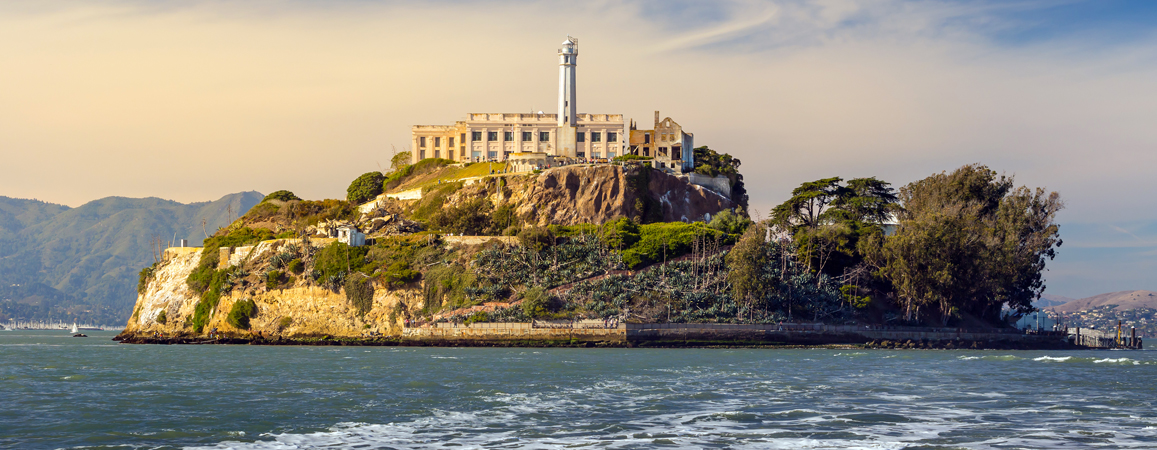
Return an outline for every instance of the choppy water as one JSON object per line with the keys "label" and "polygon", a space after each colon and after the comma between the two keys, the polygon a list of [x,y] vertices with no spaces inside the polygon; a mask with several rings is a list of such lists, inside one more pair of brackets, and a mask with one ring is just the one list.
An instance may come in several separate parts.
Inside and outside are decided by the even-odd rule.
{"label": "choppy water", "polygon": [[786,350],[390,348],[120,345],[108,340],[114,333],[91,332],[88,339],[70,338],[66,332],[0,331],[0,448],[154,448],[261,449],[328,448],[654,448],[1157,448],[1157,352],[1096,351],[1060,352],[873,350]]}

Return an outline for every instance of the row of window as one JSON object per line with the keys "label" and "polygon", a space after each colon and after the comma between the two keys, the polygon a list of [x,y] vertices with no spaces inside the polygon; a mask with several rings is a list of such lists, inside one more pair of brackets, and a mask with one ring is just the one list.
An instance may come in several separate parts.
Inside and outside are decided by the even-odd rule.
{"label": "row of window", "polygon": [[[605,134],[601,132],[589,132],[590,142],[602,142]],[[485,132],[486,141],[491,142],[499,141],[499,132],[490,131],[492,132]],[[514,142],[515,133],[510,131],[502,132],[502,142]],[[483,131],[472,131],[471,136],[471,142],[479,142],[483,141]],[[533,141],[533,132],[522,131],[520,141],[525,142]],[[618,133],[614,132],[605,132],[606,142],[617,142],[618,137]],[[587,142],[588,132],[578,132],[576,135],[577,142]],[[550,132],[539,132],[538,141],[550,141]],[[427,137],[423,136],[419,138],[418,148],[427,148]],[[442,143],[442,137],[433,137],[433,148],[440,148]],[[447,138],[447,147],[453,147],[455,144],[455,137]],[[461,137],[464,144],[466,137],[464,132]],[[647,139],[647,143],[651,142],[648,134]]]}
{"label": "row of window", "polygon": [[[491,142],[499,141],[499,132],[492,131],[490,132],[485,132],[486,141]],[[604,133],[600,132],[589,132],[591,142],[602,142]],[[507,142],[514,142],[515,133],[510,131],[506,131],[502,133],[502,141]],[[533,141],[533,132],[522,131],[520,141],[524,142]],[[614,132],[605,132],[606,142],[617,142],[618,133]],[[473,131],[471,138],[472,142],[481,142],[483,137],[483,132],[479,131]],[[538,141],[550,141],[550,132],[539,132]],[[586,142],[588,132],[578,132],[576,136],[577,142]]]}

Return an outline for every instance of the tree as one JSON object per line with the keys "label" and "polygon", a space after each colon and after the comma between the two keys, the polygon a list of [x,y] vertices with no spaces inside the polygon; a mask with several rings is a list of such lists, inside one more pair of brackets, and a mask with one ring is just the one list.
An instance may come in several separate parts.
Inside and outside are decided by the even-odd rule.
{"label": "tree", "polygon": [[862,261],[862,256],[856,249],[861,236],[880,230],[881,225],[886,222],[895,206],[897,198],[889,184],[873,177],[852,179],[842,186],[843,180],[837,176],[804,183],[792,191],[792,197],[772,210],[772,224],[789,233],[796,245],[797,256],[812,271],[823,271],[833,276],[839,276]]}
{"label": "tree", "polygon": [[279,190],[265,196],[262,201],[263,202],[270,200],[290,201],[297,200],[302,200],[300,198],[290,191],[286,190]]}
{"label": "tree", "polygon": [[347,189],[347,199],[350,203],[359,204],[370,200],[382,193],[385,177],[379,172],[376,171],[372,172],[368,172],[360,176],[351,183]]}
{"label": "tree", "polygon": [[740,160],[726,153],[720,153],[705,146],[693,148],[694,166],[694,172],[712,177],[722,175],[728,177],[731,185],[731,201],[744,210],[748,208],[748,196],[742,176],[739,172]]}
{"label": "tree", "polygon": [[391,160],[391,171],[396,171],[404,166],[409,164],[412,156],[411,152],[405,151],[406,152],[401,152],[394,155]]}
{"label": "tree", "polygon": [[1000,176],[986,166],[975,164],[962,167],[951,173],[940,173],[905,186],[900,192],[899,229],[893,237],[876,239],[862,247],[881,274],[893,284],[909,321],[918,316],[920,307],[929,306],[937,309],[942,324],[965,314],[990,323],[999,322],[1002,306],[1006,305],[1020,313],[1033,311],[1032,301],[1038,298],[1045,288],[1041,274],[1047,261],[1055,257],[1055,247],[1060,247],[1059,226],[1053,222],[1055,215],[1063,206],[1058,193],[1042,189],[1014,188],[1012,177]]}
{"label": "tree", "polygon": [[771,287],[771,283],[766,276],[766,268],[770,265],[768,247],[766,240],[767,228],[762,224],[755,224],[747,228],[744,234],[727,255],[725,259],[728,268],[727,279],[730,284],[733,298],[740,302],[750,311],[756,299],[762,298]]}

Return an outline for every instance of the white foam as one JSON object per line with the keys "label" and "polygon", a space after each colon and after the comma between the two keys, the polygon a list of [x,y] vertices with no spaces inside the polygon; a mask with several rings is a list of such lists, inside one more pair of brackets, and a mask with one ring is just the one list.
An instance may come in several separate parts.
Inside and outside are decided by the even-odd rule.
{"label": "white foam", "polygon": [[1044,356],[1032,359],[1035,361],[1054,362],[1066,362],[1072,359],[1072,356],[1058,357]]}

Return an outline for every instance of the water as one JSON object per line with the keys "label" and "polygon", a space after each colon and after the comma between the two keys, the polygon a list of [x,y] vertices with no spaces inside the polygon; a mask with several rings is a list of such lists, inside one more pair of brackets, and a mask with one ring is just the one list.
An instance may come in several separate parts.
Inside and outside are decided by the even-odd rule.
{"label": "water", "polygon": [[88,339],[72,338],[64,331],[1,331],[0,346],[0,448],[200,448],[211,449],[378,448],[656,448],[1157,448],[1157,351],[1063,351],[778,350],[394,348],[122,345],[109,341],[114,332],[90,332]]}

